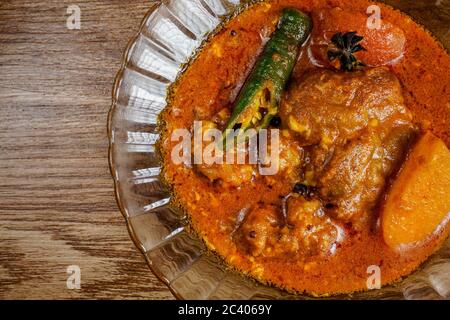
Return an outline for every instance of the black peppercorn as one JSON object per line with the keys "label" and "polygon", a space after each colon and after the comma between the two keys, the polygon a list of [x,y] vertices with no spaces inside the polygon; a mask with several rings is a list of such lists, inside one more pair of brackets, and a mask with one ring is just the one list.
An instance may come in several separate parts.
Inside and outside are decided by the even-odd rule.
{"label": "black peppercorn", "polygon": [[326,209],[330,209],[330,210],[335,208],[336,206],[335,205],[331,203],[327,203],[325,206]]}
{"label": "black peppercorn", "polygon": [[277,116],[273,118],[272,118],[270,122],[270,124],[271,126],[276,128],[280,127],[281,123],[281,118]]}
{"label": "black peppercorn", "polygon": [[297,193],[301,195],[307,195],[308,193],[308,186],[305,186],[307,185],[300,183],[296,183],[293,189],[294,194],[295,193]]}

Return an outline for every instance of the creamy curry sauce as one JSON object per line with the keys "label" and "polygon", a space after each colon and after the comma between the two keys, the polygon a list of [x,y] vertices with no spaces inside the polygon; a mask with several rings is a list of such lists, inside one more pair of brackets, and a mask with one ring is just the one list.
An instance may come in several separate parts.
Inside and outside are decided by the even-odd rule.
{"label": "creamy curry sauce", "polygon": [[[214,121],[220,127],[220,117],[228,118],[240,89],[267,40],[275,29],[282,9],[286,7],[297,8],[309,14],[339,7],[351,12],[364,13],[371,3],[363,0],[280,0],[253,5],[230,21],[208,42],[173,88],[170,104],[161,117],[164,128],[161,145],[164,159],[164,177],[173,189],[176,200],[188,214],[193,228],[211,249],[237,270],[259,280],[291,291],[322,295],[353,292],[366,289],[367,267],[373,265],[380,266],[383,286],[408,275],[438,249],[449,233],[448,225],[431,235],[428,240],[406,252],[393,250],[385,244],[380,228],[379,207],[409,148],[420,131],[429,129],[449,146],[450,140],[449,120],[450,112],[450,58],[442,47],[431,35],[405,15],[381,3],[383,21],[391,23],[403,31],[407,43],[402,57],[384,67],[370,68],[347,75],[324,68],[311,55],[311,39],[303,46],[281,106],[282,151],[281,158],[287,163],[277,176],[248,176],[252,170],[244,167],[226,169],[218,173],[212,170],[172,164],[169,154],[176,142],[170,142],[170,135],[176,128],[191,128],[194,120]],[[368,164],[375,172],[371,178],[356,181],[365,187],[351,186],[352,173],[345,159],[349,153],[356,152],[364,157],[365,152],[373,153],[377,145],[383,147],[387,161],[372,162]],[[335,124],[336,111],[329,99],[345,99],[341,103],[352,103],[356,98],[365,108],[361,110],[356,106]],[[313,132],[307,136],[296,135],[287,126],[287,122],[308,119]],[[322,190],[292,190],[297,181],[313,180],[309,184],[323,186]],[[280,225],[281,207],[288,211],[288,227]],[[291,108],[301,101],[309,101],[308,107],[300,111]],[[326,160],[328,146],[335,149],[333,160]],[[324,141],[329,143],[327,148],[317,149],[311,145],[319,145]],[[350,98],[353,88],[359,88],[359,96]],[[360,117],[361,113],[371,113],[371,118]]]}

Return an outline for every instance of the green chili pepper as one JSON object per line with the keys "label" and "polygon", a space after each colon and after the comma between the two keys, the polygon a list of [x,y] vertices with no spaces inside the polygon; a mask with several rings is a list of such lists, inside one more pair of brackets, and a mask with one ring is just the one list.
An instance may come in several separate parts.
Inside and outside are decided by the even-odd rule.
{"label": "green chili pepper", "polygon": [[312,24],[311,19],[305,14],[299,10],[287,8],[283,12],[277,28],[268,42],[250,75],[246,81],[236,101],[234,110],[228,123],[225,129],[237,129],[246,130],[251,128],[258,129],[267,128],[272,118],[277,115],[282,93],[291,74],[297,59],[300,47],[306,40],[311,32]]}

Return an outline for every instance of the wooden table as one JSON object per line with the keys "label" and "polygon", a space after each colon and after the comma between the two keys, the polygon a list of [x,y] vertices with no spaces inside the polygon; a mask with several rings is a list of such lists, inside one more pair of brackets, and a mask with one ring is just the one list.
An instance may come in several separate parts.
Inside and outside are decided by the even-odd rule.
{"label": "wooden table", "polygon": [[[117,208],[107,159],[108,145],[106,130],[107,115],[110,105],[113,80],[119,67],[123,51],[128,41],[136,32],[145,13],[149,8],[150,1],[96,0],[53,0],[49,1],[23,0],[0,0],[0,299],[28,298],[121,298],[172,299],[170,291],[152,275],[143,258],[130,239],[123,218]],[[69,30],[66,25],[68,5],[77,4],[81,10],[81,30]],[[66,285],[67,269],[71,265],[78,265],[81,270],[81,290],[69,290]]]}
{"label": "wooden table", "polygon": [[[106,132],[106,121],[109,108],[112,84],[127,42],[137,31],[139,24],[150,4],[150,0],[62,0],[1,0],[0,5],[0,298],[14,299],[19,298],[127,298],[172,299],[172,295],[150,272],[143,258],[130,239],[123,219],[117,208],[107,161],[108,143]],[[450,38],[449,28],[439,29],[439,19],[447,19],[435,5],[435,1],[398,0],[411,8],[409,12],[423,21],[432,20],[431,28],[438,36]],[[77,4],[81,10],[81,30],[69,30],[66,25],[68,5]],[[71,265],[79,265],[81,272],[81,290],[69,290],[66,285],[67,269]]]}

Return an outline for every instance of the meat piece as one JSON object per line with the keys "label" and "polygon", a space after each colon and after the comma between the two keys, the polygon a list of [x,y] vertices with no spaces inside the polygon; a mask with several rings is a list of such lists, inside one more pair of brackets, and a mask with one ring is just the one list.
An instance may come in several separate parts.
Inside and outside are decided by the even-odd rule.
{"label": "meat piece", "polygon": [[233,187],[238,187],[243,184],[251,181],[255,173],[255,167],[251,165],[245,164],[240,165],[238,164],[227,164],[220,164],[206,165],[204,164],[195,166],[198,172],[199,172],[208,178],[212,182],[218,181],[226,186]]}
{"label": "meat piece", "polygon": [[285,255],[291,255],[301,259],[317,255],[326,255],[332,253],[333,249],[341,234],[337,225],[333,223],[332,219],[326,216],[319,200],[309,200],[297,195],[293,195],[287,200],[286,213],[286,217],[282,217],[280,208],[270,205],[259,205],[249,212],[241,223],[234,236],[234,240],[238,248],[253,256],[263,256],[267,258],[273,258]]}
{"label": "meat piece", "polygon": [[[256,169],[257,169],[255,165],[248,164],[248,160],[243,164],[226,164],[225,154],[222,163],[208,164],[204,163],[195,165],[196,171],[206,177],[212,182],[219,182],[228,187],[237,187],[252,180],[255,174]],[[217,124],[209,121],[202,121],[202,127],[203,133],[209,129],[217,129]],[[204,142],[199,145],[194,144],[193,148],[193,152],[199,152],[203,153],[205,149],[212,142]],[[196,148],[201,148],[201,150],[196,150]]]}
{"label": "meat piece", "polygon": [[[287,182],[293,185],[300,179],[301,173],[301,169],[303,162],[304,150],[300,147],[298,143],[288,131],[285,131],[285,134],[280,134],[278,142],[273,143],[272,139],[268,145],[269,149],[268,156],[273,162],[272,166],[275,166],[277,175],[282,177]],[[272,153],[272,145],[276,145],[278,149],[276,153]],[[265,177],[270,180],[272,179],[273,175],[269,175]]]}
{"label": "meat piece", "polygon": [[284,123],[297,134],[302,145],[310,145],[321,144],[326,148],[334,143],[338,137],[343,140],[356,136],[360,130],[374,123],[386,121],[390,117],[395,116],[406,121],[410,121],[412,117],[410,113],[403,104],[403,98],[399,81],[386,67],[350,73],[344,73],[327,70],[316,71],[306,75],[302,81],[292,85],[281,104],[280,115]]}
{"label": "meat piece", "polygon": [[399,81],[387,68],[382,67],[351,73],[339,73],[328,70],[321,70],[306,75],[303,81],[292,86],[281,105],[281,117],[285,125],[296,134],[299,142],[305,149],[304,183],[318,188],[320,198],[327,204],[327,212],[337,219],[348,221],[373,208],[384,189],[386,179],[393,173],[403,159],[415,132],[415,128],[411,121],[412,115],[404,105]]}
{"label": "meat piece", "polygon": [[291,183],[295,183],[299,178],[303,156],[303,150],[299,146],[297,142],[291,138],[281,137],[280,142],[279,165],[279,172],[285,177],[287,181]]}
{"label": "meat piece", "polygon": [[329,217],[325,215],[320,200],[307,200],[303,197],[299,196],[291,196],[287,203],[287,222],[291,233],[284,239],[282,238],[281,242],[292,241],[296,241],[298,249],[303,257],[328,254],[332,252],[334,246],[339,239],[340,235],[338,227]]}
{"label": "meat piece", "polygon": [[240,249],[256,257],[262,254],[266,249],[270,247],[279,239],[280,223],[279,209],[274,206],[268,205],[259,205],[252,210],[248,212],[235,234],[234,237],[235,242]]}
{"label": "meat piece", "polygon": [[383,169],[387,176],[389,176],[398,171],[405,158],[407,153],[410,148],[416,137],[418,132],[415,126],[408,122],[401,122],[399,123],[395,123],[394,125],[383,140],[384,157],[383,160]]}
{"label": "meat piece", "polygon": [[212,121],[222,130],[224,129],[231,115],[231,111],[227,108],[222,108],[217,114],[213,116]]}
{"label": "meat piece", "polygon": [[349,220],[356,215],[374,207],[385,187],[386,179],[396,171],[404,158],[416,131],[412,124],[404,123],[389,130],[385,140],[380,140],[380,133],[372,129],[367,130],[359,137],[349,141],[343,146],[337,148],[331,160],[322,173],[319,179],[318,185],[322,199],[327,202],[329,208],[328,212],[342,220]]}
{"label": "meat piece", "polygon": [[344,220],[348,220],[365,209],[373,206],[378,198],[383,188],[385,179],[385,174],[383,167],[384,150],[382,147],[382,143],[376,133],[369,131],[364,133],[359,137],[352,140],[342,147],[337,149],[332,159],[319,179],[318,185],[322,199],[326,201],[330,210],[338,218]]}

